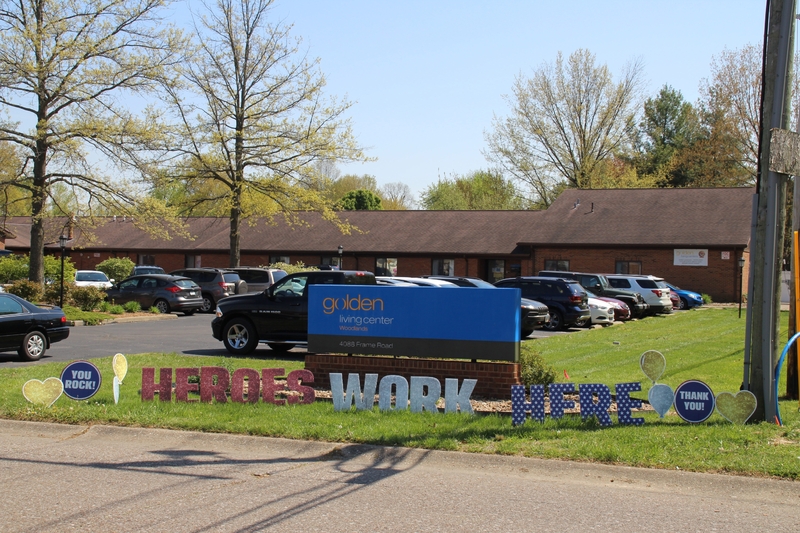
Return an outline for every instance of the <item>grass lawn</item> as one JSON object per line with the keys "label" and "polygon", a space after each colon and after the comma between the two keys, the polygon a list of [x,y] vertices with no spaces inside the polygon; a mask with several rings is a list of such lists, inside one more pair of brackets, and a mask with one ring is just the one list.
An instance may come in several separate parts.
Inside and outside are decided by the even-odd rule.
{"label": "grass lawn", "polygon": [[[172,354],[128,354],[129,371],[123,383],[118,405],[113,402],[111,358],[93,360],[104,377],[100,392],[88,401],[73,401],[63,396],[50,408],[29,404],[20,393],[26,380],[59,376],[65,364],[49,363],[0,370],[0,418],[82,424],[97,423],[247,434],[338,442],[352,442],[611,463],[637,466],[790,478],[800,478],[800,419],[797,401],[781,401],[782,427],[769,423],[735,426],[716,413],[704,423],[689,425],[671,412],[662,420],[654,413],[645,413],[645,426],[633,427],[616,424],[602,429],[593,418],[583,422],[578,415],[512,427],[510,417],[501,415],[473,416],[453,414],[367,411],[335,413],[330,402],[318,401],[309,405],[278,406],[267,404],[219,404],[143,402],[140,398],[142,367],[191,367],[196,365],[255,368],[302,369],[302,361],[235,358],[203,359]],[[650,382],[639,369],[639,357],[645,350],[658,350],[667,357],[666,373],[657,381],[674,388],[687,379],[704,380],[715,393],[738,391],[742,378],[744,319],[737,319],[737,310],[709,308],[524,343],[522,350],[537,350],[562,378],[565,369],[574,383],[604,383],[641,382],[643,391],[632,395],[646,400]]]}

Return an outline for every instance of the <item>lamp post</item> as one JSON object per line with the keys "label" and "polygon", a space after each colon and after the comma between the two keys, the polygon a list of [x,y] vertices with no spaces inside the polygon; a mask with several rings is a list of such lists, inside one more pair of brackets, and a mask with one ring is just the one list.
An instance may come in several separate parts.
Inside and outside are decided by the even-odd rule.
{"label": "lamp post", "polygon": [[740,279],[739,307],[739,318],[741,318],[742,303],[743,297],[743,270],[745,263],[745,259],[742,255],[738,260]]}
{"label": "lamp post", "polygon": [[342,261],[343,247],[344,246],[340,245],[338,247],[338,259],[339,257],[338,266],[341,271],[342,269]]}
{"label": "lamp post", "polygon": [[67,241],[69,240],[67,236],[61,235],[59,238],[59,243],[61,252],[60,291],[60,306],[63,310],[64,292],[64,261],[65,249]]}

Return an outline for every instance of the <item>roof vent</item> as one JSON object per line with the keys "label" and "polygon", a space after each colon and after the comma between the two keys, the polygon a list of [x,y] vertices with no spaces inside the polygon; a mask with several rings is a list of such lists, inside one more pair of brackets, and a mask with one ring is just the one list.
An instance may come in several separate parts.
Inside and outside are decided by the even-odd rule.
{"label": "roof vent", "polygon": [[577,198],[574,204],[572,209],[574,210],[575,209],[580,205],[580,202]]}

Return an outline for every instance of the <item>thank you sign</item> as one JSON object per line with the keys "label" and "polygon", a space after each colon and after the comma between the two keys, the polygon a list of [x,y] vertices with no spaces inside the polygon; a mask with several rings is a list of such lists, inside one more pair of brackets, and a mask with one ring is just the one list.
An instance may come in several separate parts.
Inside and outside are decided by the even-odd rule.
{"label": "thank you sign", "polygon": [[311,352],[355,353],[467,359],[518,360],[520,333],[520,293],[519,289],[400,287],[351,285],[313,285],[308,288],[309,298],[308,347]]}

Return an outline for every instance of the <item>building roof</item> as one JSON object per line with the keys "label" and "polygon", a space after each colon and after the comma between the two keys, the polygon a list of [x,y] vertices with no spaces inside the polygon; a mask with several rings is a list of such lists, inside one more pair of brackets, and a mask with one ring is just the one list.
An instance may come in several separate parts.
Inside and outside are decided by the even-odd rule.
{"label": "building roof", "polygon": [[[348,235],[342,234],[337,226],[315,213],[302,213],[304,225],[290,225],[279,217],[272,225],[264,219],[242,222],[241,252],[279,252],[335,254],[339,245],[351,253],[506,255],[521,252],[520,246],[684,246],[688,247],[747,246],[750,234],[752,188],[717,188],[713,189],[641,189],[565,190],[546,211],[352,211],[340,213],[341,217],[357,228]],[[191,238],[178,236],[168,239],[154,237],[136,226],[130,218],[110,217],[99,221],[91,239],[77,226],[68,247],[75,249],[143,252],[148,251],[203,252],[228,250],[230,225],[227,218],[189,218],[185,221]],[[30,219],[15,216],[4,224],[15,236],[6,240],[6,248],[24,250],[30,249]],[[49,248],[58,248],[58,236],[65,226],[65,219],[47,220],[45,238]]]}
{"label": "building roof", "polygon": [[547,210],[538,228],[520,242],[532,245],[555,245],[576,246],[580,245],[697,247],[716,246],[747,246],[749,242],[754,188],[659,188],[643,189],[565,190]]}

